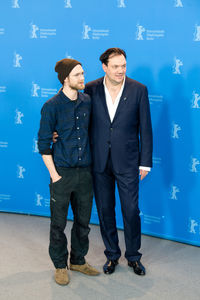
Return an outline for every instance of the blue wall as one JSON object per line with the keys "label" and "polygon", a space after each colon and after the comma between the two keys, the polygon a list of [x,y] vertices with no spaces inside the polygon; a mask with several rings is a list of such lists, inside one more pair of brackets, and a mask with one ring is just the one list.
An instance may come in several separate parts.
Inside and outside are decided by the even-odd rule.
{"label": "blue wall", "polygon": [[[72,57],[81,61],[86,72],[86,82],[104,75],[98,59],[101,53],[110,47],[120,47],[126,50],[128,66],[127,75],[147,85],[150,99],[154,136],[154,167],[151,173],[140,185],[140,204],[143,233],[193,244],[200,245],[200,138],[199,130],[200,126],[200,2],[196,0],[168,0],[164,1],[134,0],[73,0],[67,1],[12,0],[0,2],[0,99],[1,123],[0,144],[1,166],[0,191],[0,211],[15,212],[49,216],[49,176],[36,147],[41,108],[44,102],[58,91],[60,87],[54,68],[56,61],[66,57]],[[123,228],[118,196],[117,199],[117,217],[118,227]],[[98,223],[96,208],[94,204],[91,222]],[[69,217],[73,215],[70,210]]]}

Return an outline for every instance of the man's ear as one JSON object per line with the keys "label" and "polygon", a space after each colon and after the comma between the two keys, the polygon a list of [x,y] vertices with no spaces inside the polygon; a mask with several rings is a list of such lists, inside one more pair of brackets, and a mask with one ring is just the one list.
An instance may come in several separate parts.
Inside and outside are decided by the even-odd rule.
{"label": "man's ear", "polygon": [[69,78],[67,76],[64,81],[63,86],[69,83]]}
{"label": "man's ear", "polygon": [[106,74],[107,69],[107,65],[103,63],[102,66],[103,69]]}

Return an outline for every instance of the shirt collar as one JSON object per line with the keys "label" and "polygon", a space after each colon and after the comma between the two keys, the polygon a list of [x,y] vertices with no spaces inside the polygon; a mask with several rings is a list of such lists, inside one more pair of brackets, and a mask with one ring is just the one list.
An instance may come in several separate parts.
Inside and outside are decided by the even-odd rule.
{"label": "shirt collar", "polygon": [[[60,89],[59,93],[64,101],[68,101],[66,102],[71,103],[74,102],[68,98],[63,92],[63,90],[61,87],[61,91]],[[78,94],[78,96],[76,102],[78,104],[82,101],[80,95],[79,91]]]}

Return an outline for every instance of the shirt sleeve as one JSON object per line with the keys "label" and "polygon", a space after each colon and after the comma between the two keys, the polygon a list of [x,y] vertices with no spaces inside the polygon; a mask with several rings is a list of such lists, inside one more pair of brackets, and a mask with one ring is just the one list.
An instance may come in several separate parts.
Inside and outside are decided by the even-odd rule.
{"label": "shirt sleeve", "polygon": [[150,167],[140,166],[139,167],[140,170],[144,170],[150,172],[151,170],[151,168]]}
{"label": "shirt sleeve", "polygon": [[45,103],[41,110],[41,115],[40,126],[38,134],[38,145],[39,153],[48,155],[52,154],[52,135],[55,130],[56,118],[55,106],[48,103]]}

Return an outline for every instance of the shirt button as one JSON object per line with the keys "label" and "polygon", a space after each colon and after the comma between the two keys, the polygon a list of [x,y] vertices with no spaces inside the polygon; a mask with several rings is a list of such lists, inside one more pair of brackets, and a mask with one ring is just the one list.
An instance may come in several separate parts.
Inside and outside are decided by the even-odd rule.
{"label": "shirt button", "polygon": [[79,119],[78,115],[76,118],[77,119]]}
{"label": "shirt button", "polygon": [[80,140],[80,137],[78,137],[78,140]]}
{"label": "shirt button", "polygon": [[81,147],[78,149],[81,150]]}
{"label": "shirt button", "polygon": [[79,161],[81,161],[81,158],[79,158]]}
{"label": "shirt button", "polygon": [[110,130],[112,131],[113,129],[111,126]]}
{"label": "shirt button", "polygon": [[77,127],[77,130],[79,130],[79,127]]}

